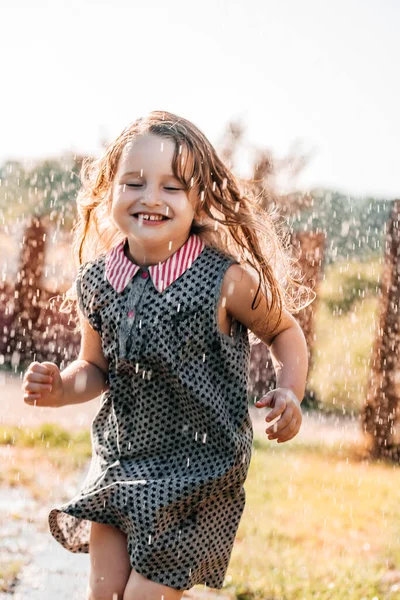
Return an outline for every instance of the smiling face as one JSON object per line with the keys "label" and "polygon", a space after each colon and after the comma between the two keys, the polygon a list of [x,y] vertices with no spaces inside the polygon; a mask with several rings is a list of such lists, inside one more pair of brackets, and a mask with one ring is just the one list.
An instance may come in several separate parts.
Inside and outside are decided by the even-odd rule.
{"label": "smiling face", "polygon": [[193,193],[187,192],[184,185],[173,175],[172,163],[176,144],[170,139],[150,134],[146,134],[137,137],[126,145],[119,161],[112,192],[111,218],[116,226],[128,239],[130,258],[138,264],[153,264],[166,259],[185,243],[189,235],[194,216]]}

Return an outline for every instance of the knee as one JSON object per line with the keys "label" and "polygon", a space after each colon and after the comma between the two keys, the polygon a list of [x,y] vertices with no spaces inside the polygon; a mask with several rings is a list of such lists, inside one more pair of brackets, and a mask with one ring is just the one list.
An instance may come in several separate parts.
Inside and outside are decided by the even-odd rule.
{"label": "knee", "polygon": [[122,600],[181,600],[185,590],[178,590],[152,581],[139,574],[132,568],[131,576],[125,588]]}
{"label": "knee", "polygon": [[91,577],[87,589],[87,600],[122,600],[124,592],[125,584],[111,578],[106,579],[105,577]]}

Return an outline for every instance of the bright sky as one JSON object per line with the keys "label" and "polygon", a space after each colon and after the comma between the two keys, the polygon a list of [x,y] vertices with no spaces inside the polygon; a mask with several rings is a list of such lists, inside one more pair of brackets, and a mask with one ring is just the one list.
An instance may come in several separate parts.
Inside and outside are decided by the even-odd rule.
{"label": "bright sky", "polygon": [[247,142],[272,150],[280,158],[297,142],[313,155],[299,182],[300,187],[332,186],[350,194],[370,194],[400,197],[400,100],[398,32],[400,25],[400,1],[395,0],[204,0],[193,2],[186,0],[34,0],[11,0],[3,4],[0,41],[2,86],[0,120],[0,159],[54,155],[67,151],[98,152],[100,139],[115,137],[126,124],[151,110],[168,110],[191,120],[198,125],[216,146],[228,121],[239,116],[247,126]]}

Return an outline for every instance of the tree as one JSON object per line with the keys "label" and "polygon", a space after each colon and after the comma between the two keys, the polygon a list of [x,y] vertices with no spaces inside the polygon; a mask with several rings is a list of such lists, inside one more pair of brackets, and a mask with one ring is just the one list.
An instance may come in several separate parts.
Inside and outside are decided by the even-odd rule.
{"label": "tree", "polygon": [[[49,329],[44,322],[44,317],[48,315],[49,294],[43,289],[43,279],[46,244],[50,228],[55,228],[55,236],[62,228],[69,229],[74,225],[76,194],[80,185],[79,172],[82,161],[81,157],[68,156],[63,160],[48,160],[37,163],[33,168],[27,170],[19,163],[6,163],[1,169],[4,193],[0,199],[0,208],[3,219],[6,213],[7,221],[14,220],[23,224],[24,232],[21,243],[20,261],[16,281],[10,328],[11,332],[7,350],[8,358],[14,365],[32,361],[46,344],[46,336]],[[56,304],[52,302],[52,314],[56,317]]]}
{"label": "tree", "polygon": [[362,417],[363,426],[368,438],[370,451],[373,457],[388,457],[399,461],[400,455],[399,435],[396,436],[396,419],[398,419],[398,382],[400,335],[399,318],[400,264],[400,200],[394,200],[392,210],[391,217],[388,223],[385,246],[384,263],[379,302],[379,324],[374,345],[369,387]]}

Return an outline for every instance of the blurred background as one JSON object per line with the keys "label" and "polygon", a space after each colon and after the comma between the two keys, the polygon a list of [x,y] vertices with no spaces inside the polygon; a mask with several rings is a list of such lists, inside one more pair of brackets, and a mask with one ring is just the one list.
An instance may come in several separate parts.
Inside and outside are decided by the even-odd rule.
{"label": "blurred background", "polygon": [[[20,388],[24,371],[32,360],[54,360],[62,369],[78,356],[79,342],[74,316],[58,312],[63,296],[76,274],[71,248],[71,229],[75,221],[80,166],[85,157],[98,156],[128,123],[152,110],[167,110],[189,119],[203,131],[238,177],[251,182],[266,208],[278,208],[305,277],[317,290],[317,301],[297,315],[308,339],[310,366],[302,432],[292,441],[279,447],[267,441],[263,414],[252,403],[275,384],[267,348],[262,343],[253,345],[249,406],[255,429],[254,453],[247,489],[247,502],[224,589],[218,594],[233,598],[303,599],[308,598],[400,598],[399,419],[398,397],[400,388],[398,311],[400,190],[400,125],[397,33],[400,25],[400,4],[395,0],[280,1],[260,0],[190,3],[179,0],[139,2],[18,0],[3,3],[0,48],[2,52],[0,131],[0,445],[3,467],[0,474],[0,532],[6,544],[0,554],[0,597],[47,597],[60,588],[64,560],[71,559],[71,569],[85,581],[88,556],[75,557],[51,545],[46,528],[46,513],[56,500],[72,497],[87,468],[91,453],[89,427],[100,400],[56,410],[25,406]],[[38,538],[44,549],[39,564],[30,547]]]}

